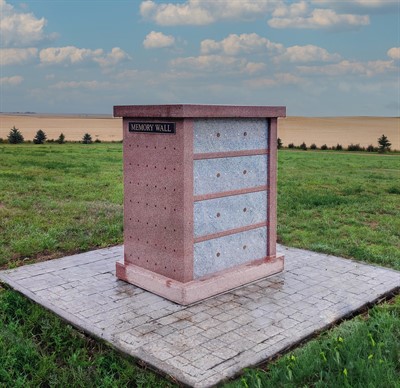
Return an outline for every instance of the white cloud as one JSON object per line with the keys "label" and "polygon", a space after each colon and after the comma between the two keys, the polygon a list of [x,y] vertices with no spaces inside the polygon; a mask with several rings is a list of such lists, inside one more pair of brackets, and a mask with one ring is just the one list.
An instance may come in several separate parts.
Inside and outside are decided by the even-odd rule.
{"label": "white cloud", "polygon": [[286,85],[297,85],[302,83],[305,81],[302,78],[289,73],[278,73],[271,77],[256,78],[245,81],[245,84],[249,87],[253,89],[258,89],[268,87]]}
{"label": "white cloud", "polygon": [[44,32],[44,28],[46,24],[46,18],[37,19],[32,13],[18,13],[11,4],[7,4],[5,0],[0,0],[0,36],[1,34],[0,42],[3,47],[28,46],[41,41],[47,38]]}
{"label": "white cloud", "polygon": [[299,3],[295,3],[290,5],[283,4],[283,3],[276,7],[276,9],[272,12],[272,16],[276,18],[283,18],[288,17],[293,18],[306,15],[309,9],[308,4],[306,1],[300,1]]}
{"label": "white cloud", "polygon": [[232,20],[236,19],[249,20],[262,16],[281,0],[230,0],[226,1],[222,0],[188,0],[185,2],[177,4],[173,3],[157,3],[151,0],[146,0],[141,3],[140,10],[141,14],[144,18],[149,19],[160,25],[204,25],[213,23],[219,20]]}
{"label": "white cloud", "polygon": [[264,71],[266,69],[266,65],[261,62],[250,62],[243,58],[239,58],[231,56],[221,55],[199,55],[201,56],[194,57],[178,58],[171,61],[171,64],[174,69],[187,69],[192,73],[180,73],[178,78],[187,76],[193,77],[194,72],[220,72],[224,74],[233,73],[250,74],[250,75]]}
{"label": "white cloud", "polygon": [[92,59],[103,67],[114,66],[119,63],[125,60],[130,58],[128,54],[120,48],[119,47],[116,47],[112,48],[111,52],[102,57],[95,57]]}
{"label": "white cloud", "polygon": [[67,46],[65,47],[52,47],[41,50],[39,54],[41,63],[45,65],[64,65],[75,64],[92,61],[99,64],[101,66],[112,66],[129,57],[124,51],[117,47],[113,48],[111,52],[105,55],[103,49],[98,49],[94,50],[83,48],[78,48],[74,46]]}
{"label": "white cloud", "polygon": [[8,85],[15,86],[21,84],[23,81],[23,77],[21,76],[13,76],[9,77],[4,77],[0,78],[0,85]]}
{"label": "white cloud", "polygon": [[0,50],[0,65],[4,66],[7,65],[16,65],[28,62],[34,58],[36,58],[38,53],[38,48],[4,48]]}
{"label": "white cloud", "polygon": [[269,50],[276,51],[278,52],[283,50],[283,45],[272,42],[266,38],[262,37],[255,33],[243,34],[239,35],[235,34],[231,34],[224,39],[218,42],[214,40],[209,39],[201,41],[201,54],[208,54],[218,52],[222,52],[228,55],[236,55],[242,53],[248,53],[261,52]]}
{"label": "white cloud", "polygon": [[161,32],[159,32],[151,31],[145,38],[143,42],[143,46],[147,49],[158,48],[164,48],[173,46],[175,43],[175,39],[174,37],[170,35],[166,35]]}
{"label": "white cloud", "polygon": [[56,89],[90,89],[92,90],[106,87],[110,84],[107,82],[101,82],[94,80],[92,81],[61,81],[55,84],[50,86],[51,88]]}
{"label": "white cloud", "polygon": [[361,75],[371,77],[380,74],[384,74],[391,72],[399,71],[398,67],[394,66],[394,61],[386,61],[378,60],[376,61],[362,62],[344,60],[339,63],[321,66],[299,66],[298,70],[304,74],[317,75],[317,74],[329,76],[354,75]]}
{"label": "white cloud", "polygon": [[245,65],[244,72],[245,72],[249,74],[253,74],[261,72],[265,70],[266,69],[266,65],[263,63],[259,63],[249,62]]}
{"label": "white cloud", "polygon": [[304,15],[295,14],[288,10],[287,15],[282,12],[285,16],[281,17],[274,17],[268,21],[269,26],[276,28],[291,28],[314,29],[318,29],[347,28],[368,25],[370,22],[368,15],[340,14],[331,9],[314,9],[311,13]]}
{"label": "white cloud", "polygon": [[387,55],[391,58],[397,60],[399,60],[400,58],[400,47],[393,47],[387,51]]}
{"label": "white cloud", "polygon": [[342,57],[338,54],[333,54],[329,53],[326,49],[316,46],[312,45],[301,46],[295,45],[297,46],[288,47],[284,53],[275,58],[277,62],[282,60],[292,62],[311,62],[315,61],[330,62],[339,61]]}
{"label": "white cloud", "polygon": [[323,6],[336,7],[340,8],[345,7],[357,7],[361,10],[363,8],[367,10],[378,9],[384,9],[384,8],[388,9],[398,5],[398,0],[348,0],[344,2],[339,2],[336,0],[312,0],[312,3],[317,4]]}
{"label": "white cloud", "polygon": [[244,69],[247,63],[247,61],[243,59],[240,59],[228,56],[216,55],[201,55],[197,57],[192,57],[178,58],[171,61],[171,65],[174,67],[183,68],[189,68],[192,70],[209,71],[224,70],[224,71],[228,69],[233,70],[240,71]]}
{"label": "white cloud", "polygon": [[65,47],[52,47],[44,49],[40,51],[40,59],[42,64],[74,64],[78,63],[98,57],[104,54],[102,49],[95,50],[73,47],[75,46],[67,46]]}

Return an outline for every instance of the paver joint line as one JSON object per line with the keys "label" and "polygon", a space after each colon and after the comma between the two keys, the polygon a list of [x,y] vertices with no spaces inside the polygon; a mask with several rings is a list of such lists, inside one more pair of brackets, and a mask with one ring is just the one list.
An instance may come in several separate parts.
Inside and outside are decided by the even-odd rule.
{"label": "paver joint line", "polygon": [[209,387],[237,374],[245,367],[256,365],[295,345],[340,320],[352,315],[361,308],[372,304],[389,294],[400,290],[400,272],[354,261],[294,248],[280,247],[286,258],[286,272],[253,283],[190,306],[180,306],[153,294],[116,279],[114,271],[115,262],[122,259],[124,249],[120,246],[85,253],[5,271],[0,271],[0,280],[89,334],[104,339],[120,350],[142,360],[157,369],[190,386],[199,387]]}

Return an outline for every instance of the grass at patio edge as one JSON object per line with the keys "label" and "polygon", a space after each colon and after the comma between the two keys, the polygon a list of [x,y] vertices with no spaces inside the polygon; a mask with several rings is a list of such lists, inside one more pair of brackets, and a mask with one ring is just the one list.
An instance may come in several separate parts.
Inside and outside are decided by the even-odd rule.
{"label": "grass at patio edge", "polygon": [[0,387],[36,387],[40,386],[59,387],[119,387],[124,386],[147,387],[171,387],[176,385],[148,369],[138,365],[131,357],[125,357],[105,343],[88,337],[55,315],[29,300],[17,292],[6,288],[2,288],[0,282]]}

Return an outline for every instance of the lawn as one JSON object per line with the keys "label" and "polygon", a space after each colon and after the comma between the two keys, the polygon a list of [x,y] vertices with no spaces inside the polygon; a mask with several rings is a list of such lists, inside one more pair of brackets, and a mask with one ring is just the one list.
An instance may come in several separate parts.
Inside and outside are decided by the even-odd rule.
{"label": "lawn", "polygon": [[[30,262],[58,257],[68,254],[122,243],[122,144],[101,143],[93,144],[0,145],[0,268],[10,268]],[[281,243],[383,265],[400,271],[400,156],[353,153],[284,150],[279,152],[278,238]],[[14,380],[17,386],[62,386],[66,384],[73,386],[167,386],[171,383],[137,366],[104,345],[89,339],[41,308],[12,291],[0,289],[0,386],[9,386]],[[400,297],[393,302],[373,308],[368,314],[345,323],[268,366],[268,371],[250,370],[232,385],[250,387],[283,385],[296,387],[304,385],[329,386],[395,386],[400,379]]]}

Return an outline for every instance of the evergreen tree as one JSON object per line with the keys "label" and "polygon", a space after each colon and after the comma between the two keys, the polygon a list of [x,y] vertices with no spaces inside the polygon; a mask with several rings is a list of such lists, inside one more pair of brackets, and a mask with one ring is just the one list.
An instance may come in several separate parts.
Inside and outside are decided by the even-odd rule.
{"label": "evergreen tree", "polygon": [[15,128],[15,126],[14,125],[12,129],[11,129],[9,134],[7,138],[8,138],[8,142],[11,144],[18,144],[23,142],[24,140],[24,138],[19,130],[20,129]]}
{"label": "evergreen tree", "polygon": [[92,142],[92,138],[90,134],[89,133],[85,133],[83,137],[82,142],[85,144],[91,144]]}
{"label": "evergreen tree", "polygon": [[34,144],[44,144],[45,140],[46,142],[47,137],[44,131],[40,129],[41,130],[38,130],[33,140]]}
{"label": "evergreen tree", "polygon": [[60,144],[64,144],[65,142],[65,136],[62,132],[57,140],[58,143]]}
{"label": "evergreen tree", "polygon": [[303,142],[300,146],[299,148],[303,150],[307,150],[307,146],[305,142]]}
{"label": "evergreen tree", "polygon": [[378,145],[379,143],[378,150],[378,151],[382,153],[386,151],[390,151],[390,148],[392,144],[390,143],[388,138],[383,134],[378,140]]}
{"label": "evergreen tree", "polygon": [[277,148],[280,149],[283,147],[283,144],[281,139],[279,137],[277,140]]}

